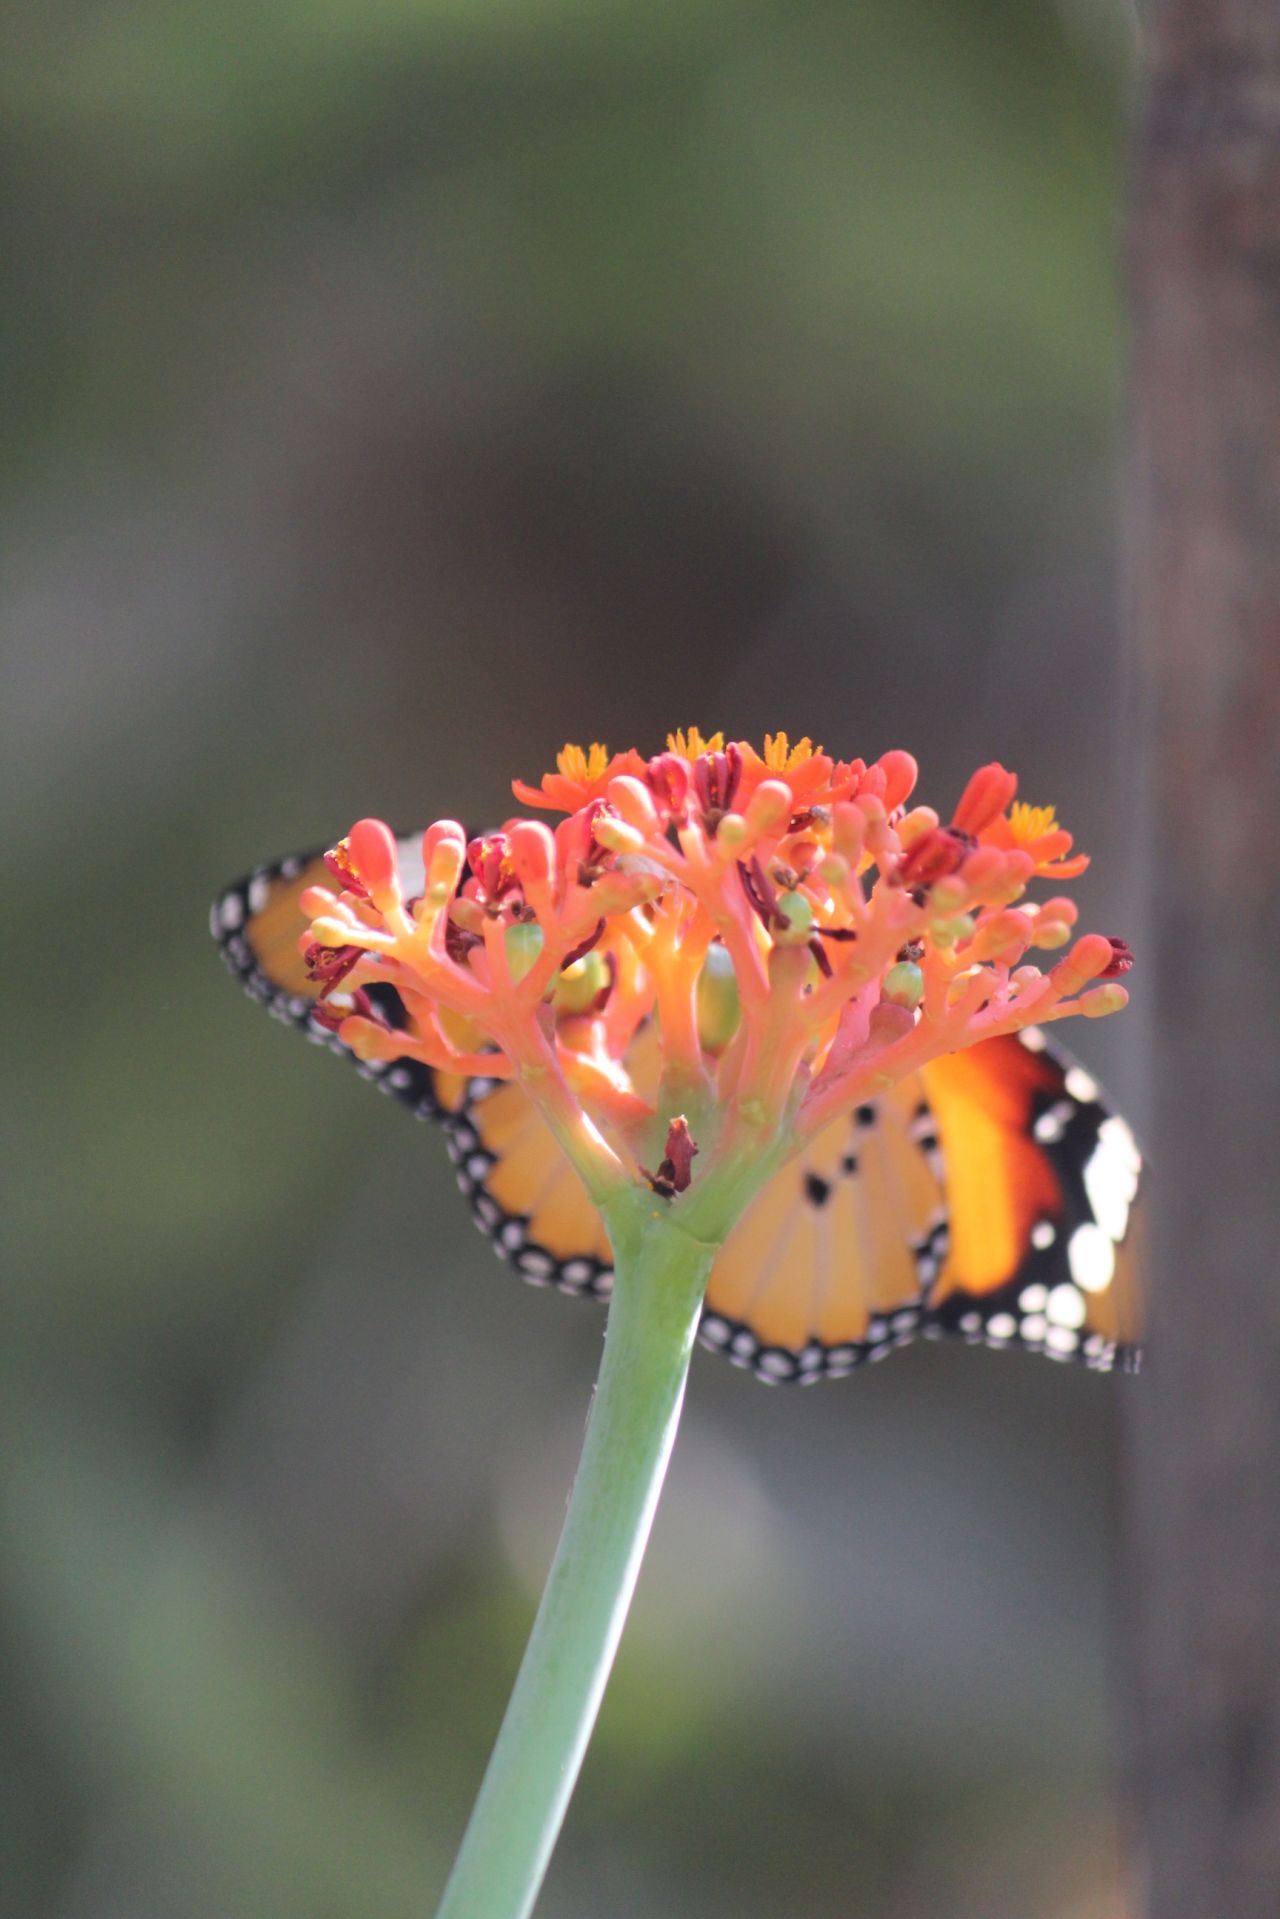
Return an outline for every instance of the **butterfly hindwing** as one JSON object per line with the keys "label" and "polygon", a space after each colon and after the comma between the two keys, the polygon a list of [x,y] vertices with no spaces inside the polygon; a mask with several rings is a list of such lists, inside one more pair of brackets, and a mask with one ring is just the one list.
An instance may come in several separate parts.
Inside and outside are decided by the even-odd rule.
{"label": "butterfly hindwing", "polygon": [[777,1173],[747,1210],[712,1267],[701,1341],[767,1380],[809,1380],[839,1375],[908,1341],[917,1330],[947,1243],[945,1199],[932,1122],[916,1076],[825,1128],[802,1157]]}
{"label": "butterfly hindwing", "polygon": [[540,1114],[519,1087],[510,1082],[472,1080],[456,1119],[450,1124],[449,1151],[479,1227],[493,1242],[496,1251],[532,1283],[568,1292],[607,1298],[612,1286],[612,1254],[600,1216]]}
{"label": "butterfly hindwing", "polygon": [[[1102,1368],[1136,1363],[1141,1220],[1135,1203],[1141,1162],[1132,1135],[1088,1074],[1035,1028],[948,1055],[826,1128],[801,1157],[774,1174],[728,1240],[713,1266],[700,1335],[703,1343],[769,1382],[837,1377],[915,1337],[949,1334],[995,1346],[1017,1345]],[[599,1215],[526,1094],[508,1081],[456,1078],[406,1060],[357,1068],[416,1114],[443,1124],[459,1182],[494,1249],[532,1283],[606,1298],[612,1285],[611,1251]],[[353,1056],[314,1015],[319,993],[298,952],[307,923],[298,903],[308,885],[331,883],[322,855],[309,853],[258,870],[219,896],[210,927],[231,970],[273,1015],[350,1060]],[[639,1091],[658,1076],[654,1034],[641,1030],[630,1065]],[[399,842],[405,892],[422,887],[419,841],[414,836]],[[393,1026],[404,1015],[393,989],[373,987]]]}

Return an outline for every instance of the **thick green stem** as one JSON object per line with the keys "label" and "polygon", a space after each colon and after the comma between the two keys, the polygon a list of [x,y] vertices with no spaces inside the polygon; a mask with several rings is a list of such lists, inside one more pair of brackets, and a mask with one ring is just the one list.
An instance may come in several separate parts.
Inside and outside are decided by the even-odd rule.
{"label": "thick green stem", "polygon": [[616,1268],[602,1367],[565,1524],[507,1711],[437,1919],[522,1919],[533,1907],[584,1756],[629,1606],[675,1436],[696,1328],[713,1251],[674,1226],[664,1202],[631,1192],[609,1209]]}

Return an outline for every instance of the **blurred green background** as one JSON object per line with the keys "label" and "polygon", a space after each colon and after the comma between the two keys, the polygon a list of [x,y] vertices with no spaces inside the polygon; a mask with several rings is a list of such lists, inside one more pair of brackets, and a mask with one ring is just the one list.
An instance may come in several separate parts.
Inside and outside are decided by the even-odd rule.
{"label": "blurred green background", "polygon": [[[358,814],[495,822],[566,738],[656,749],[669,726],[810,732],[844,755],[910,747],[940,807],[984,757],[1004,758],[1097,856],[1079,891],[1086,922],[1136,938],[1134,692],[1118,639],[1116,546],[1121,202],[1131,50],[1127,17],[1107,0],[677,0],[59,1],[8,15],[0,48],[3,732],[12,953],[32,1008],[10,1007],[6,1284],[1,1902],[16,1919],[404,1919],[430,1911],[478,1781],[556,1534],[600,1348],[599,1310],[522,1287],[472,1231],[437,1138],[239,998],[203,929],[212,893],[255,862],[335,836]],[[1120,1919],[1123,1901],[1107,1693],[1117,1383],[1019,1356],[922,1346],[847,1382],[774,1393],[703,1353],[631,1627],[540,1912],[559,1919],[808,1915],[821,1919]],[[1079,1047],[1140,1118],[1141,1017],[1084,1031]]]}

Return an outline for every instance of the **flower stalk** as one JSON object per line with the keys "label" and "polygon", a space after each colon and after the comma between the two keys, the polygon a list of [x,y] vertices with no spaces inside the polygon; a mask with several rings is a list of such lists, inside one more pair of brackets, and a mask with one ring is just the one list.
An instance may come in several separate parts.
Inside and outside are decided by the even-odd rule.
{"label": "flower stalk", "polygon": [[602,1364],[567,1516],[511,1699],[437,1919],[524,1919],[535,1901],[585,1753],[628,1609],[673,1445],[706,1282],[715,1248],[690,1238],[662,1200],[632,1190],[605,1209],[615,1253],[615,1276]]}

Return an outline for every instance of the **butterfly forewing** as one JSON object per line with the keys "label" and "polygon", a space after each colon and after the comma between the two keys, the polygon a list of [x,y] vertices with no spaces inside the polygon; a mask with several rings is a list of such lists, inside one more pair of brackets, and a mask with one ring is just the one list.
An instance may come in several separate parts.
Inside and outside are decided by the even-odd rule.
{"label": "butterfly forewing", "polygon": [[950,1217],[950,1250],[931,1303],[929,1327],[996,1346],[1023,1345],[1060,1359],[1079,1358],[1098,1368],[1134,1363],[1141,1322],[1140,1269],[1142,1232],[1137,1200],[1142,1161],[1128,1124],[1110,1110],[1092,1077],[1034,1028],[940,1059],[924,1070],[928,1099],[938,1121]]}
{"label": "butterfly forewing", "polygon": [[[452,1099],[441,1098],[443,1079],[417,1061],[401,1060],[390,1065],[358,1062],[331,1030],[313,1017],[320,993],[319,985],[309,978],[299,946],[308,924],[299,902],[309,886],[334,884],[321,851],[289,856],[274,865],[262,867],[225,889],[211,909],[210,928],[229,968],[241,980],[247,993],[278,1019],[307,1033],[310,1039],[354,1063],[362,1074],[421,1117],[443,1119],[461,1100],[466,1088],[459,1086]],[[403,884],[420,891],[422,868],[418,837],[399,842]]]}

